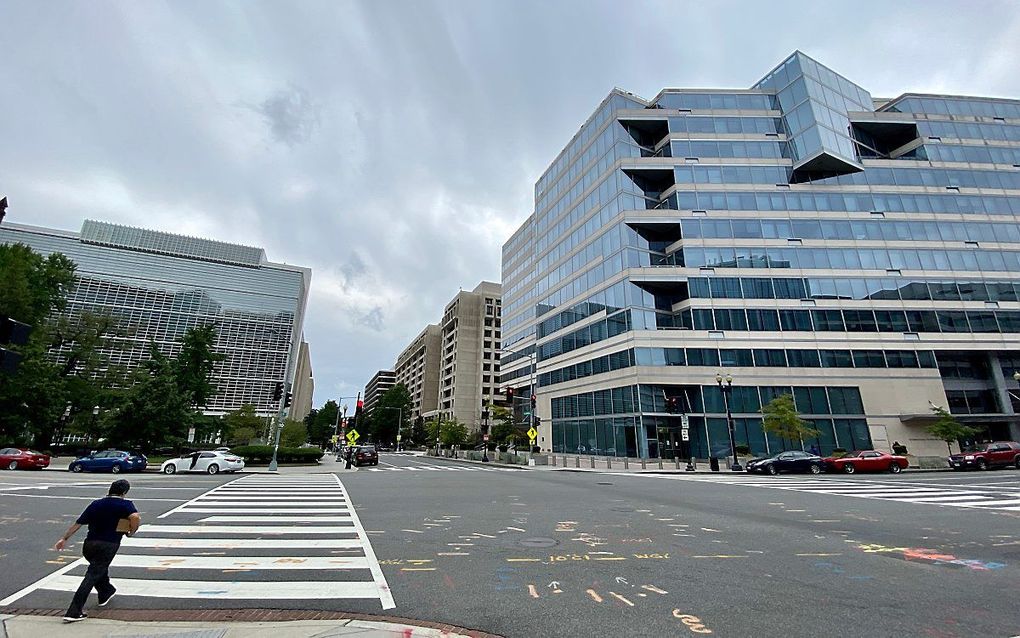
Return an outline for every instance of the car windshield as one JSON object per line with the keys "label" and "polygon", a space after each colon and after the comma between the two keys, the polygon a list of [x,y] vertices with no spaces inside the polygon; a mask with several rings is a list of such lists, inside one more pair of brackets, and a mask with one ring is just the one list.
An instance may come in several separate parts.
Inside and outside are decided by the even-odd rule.
{"label": "car windshield", "polygon": [[978,445],[973,445],[967,446],[963,448],[963,452],[967,453],[974,452],[984,452],[989,450],[992,446],[989,444],[980,444]]}

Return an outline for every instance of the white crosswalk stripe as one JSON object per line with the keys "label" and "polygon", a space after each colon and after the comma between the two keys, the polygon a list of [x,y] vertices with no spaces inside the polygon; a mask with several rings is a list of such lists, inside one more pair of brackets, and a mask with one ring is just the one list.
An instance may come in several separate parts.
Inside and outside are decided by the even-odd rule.
{"label": "white crosswalk stripe", "polygon": [[[160,516],[158,522],[143,525],[136,537],[125,537],[113,565],[113,581],[120,596],[164,599],[279,600],[378,600],[382,610],[395,608],[393,597],[366,533],[340,479],[334,475],[313,475],[306,477],[245,477],[214,488]],[[78,587],[86,564],[81,558],[1,601],[0,606],[9,605],[37,590],[72,592]],[[272,577],[276,569],[294,574],[282,580]],[[196,519],[195,514],[212,514]]]}
{"label": "white crosswalk stripe", "polygon": [[404,472],[408,471],[415,472],[431,471],[448,472],[516,472],[521,471],[516,469],[473,467],[459,467],[435,465],[419,465],[417,466],[390,466],[363,468],[359,468],[360,471],[379,472]]}
{"label": "white crosswalk stripe", "polygon": [[965,486],[945,486],[933,484],[879,482],[863,480],[781,477],[764,477],[749,475],[721,475],[717,476],[669,474],[661,475],[612,472],[614,476],[643,477],[784,490],[857,498],[861,498],[927,505],[940,505],[965,508],[1008,511],[1020,511],[1020,495],[1015,486],[1011,489],[997,485],[986,488],[979,483]]}

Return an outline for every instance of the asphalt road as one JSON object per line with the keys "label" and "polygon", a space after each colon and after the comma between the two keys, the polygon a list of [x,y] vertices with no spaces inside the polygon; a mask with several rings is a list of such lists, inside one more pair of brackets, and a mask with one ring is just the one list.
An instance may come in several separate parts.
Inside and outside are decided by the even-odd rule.
{"label": "asphalt road", "polygon": [[[444,622],[508,636],[651,636],[712,634],[719,636],[1015,636],[1020,634],[1020,510],[1009,509],[1020,496],[1020,472],[784,477],[717,475],[629,475],[483,467],[456,462],[383,454],[381,466],[338,475],[303,472],[245,478],[193,499],[238,477],[138,476],[131,494],[148,524],[181,526],[139,533],[151,546],[124,546],[132,566],[115,567],[113,580],[159,581],[139,595],[120,595],[112,605],[127,608],[290,608],[356,611]],[[110,476],[0,473],[0,597],[7,597],[71,563],[75,553],[57,554],[47,549],[89,500],[104,489]],[[68,592],[33,588],[11,606],[63,609]],[[243,598],[250,583],[270,583],[272,595]],[[172,547],[174,539],[215,539],[199,546]],[[328,532],[350,515],[359,520],[346,531]],[[63,577],[73,584],[80,566]],[[245,547],[232,546],[230,539],[245,539]],[[340,538],[339,546],[314,542]],[[235,525],[248,531],[212,530]],[[229,509],[230,520],[213,520]]]}

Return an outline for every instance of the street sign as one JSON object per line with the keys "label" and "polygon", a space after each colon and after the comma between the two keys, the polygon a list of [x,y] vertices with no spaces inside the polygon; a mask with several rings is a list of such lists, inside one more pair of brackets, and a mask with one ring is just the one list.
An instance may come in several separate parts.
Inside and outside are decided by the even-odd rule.
{"label": "street sign", "polygon": [[686,430],[689,426],[689,419],[688,415],[684,414],[682,415],[681,416],[681,427]]}
{"label": "street sign", "polygon": [[347,440],[350,445],[354,445],[359,438],[360,438],[360,434],[356,430],[352,429],[346,436]]}
{"label": "street sign", "polygon": [[687,428],[682,428],[681,433],[681,440],[685,442],[690,441],[689,429]]}
{"label": "street sign", "polygon": [[331,438],[331,442],[335,444],[336,443],[339,441],[339,436],[337,435],[333,435]]}
{"label": "street sign", "polygon": [[535,440],[536,440],[538,435],[538,431],[533,427],[532,427],[526,432],[531,440],[533,444]]}
{"label": "street sign", "polygon": [[402,437],[399,433],[396,438],[396,441],[399,442],[402,440]]}

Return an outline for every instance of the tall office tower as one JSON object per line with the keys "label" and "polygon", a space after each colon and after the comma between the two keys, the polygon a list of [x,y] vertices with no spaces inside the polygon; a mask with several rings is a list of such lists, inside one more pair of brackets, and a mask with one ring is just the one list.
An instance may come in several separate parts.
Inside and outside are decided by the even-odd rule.
{"label": "tall office tower", "polygon": [[380,370],[375,373],[366,386],[364,392],[364,409],[366,414],[372,412],[379,400],[379,398],[395,385],[395,372],[391,370]]}
{"label": "tall office tower", "polygon": [[413,411],[412,418],[433,415],[437,410],[442,335],[440,327],[435,324],[429,324],[398,356],[394,367],[395,375],[395,383],[402,384],[407,388],[411,396]]}
{"label": "tall office tower", "polygon": [[[700,458],[730,453],[725,398],[732,408],[735,442],[760,454],[790,445],[763,432],[760,408],[779,395],[791,394],[801,415],[820,433],[804,447],[887,450],[896,440],[918,455],[944,455],[947,447],[924,430],[934,420],[932,405],[947,408],[963,422],[981,429],[980,439],[1019,439],[1016,371],[1020,370],[1020,150],[1020,100],[907,93],[893,99],[874,99],[867,90],[797,51],[748,90],[665,89],[650,101],[614,89],[535,184],[535,211],[503,247],[504,334],[503,383],[527,392],[535,352],[541,447],[548,451],[655,457],[674,445],[681,416],[666,409],[671,404],[688,417],[691,450]],[[715,377],[732,375],[732,391],[724,394]]]}
{"label": "tall office tower", "polygon": [[111,363],[133,370],[148,358],[150,341],[155,343],[163,353],[174,355],[180,348],[179,340],[189,328],[214,323],[217,331],[216,350],[227,357],[215,367],[216,393],[203,409],[206,414],[221,414],[251,403],[259,415],[275,414],[277,407],[272,392],[277,382],[295,383],[311,270],[267,261],[263,249],[87,220],[79,233],[8,223],[0,225],[0,243],[22,243],[42,254],[63,253],[78,266],[65,313],[70,317],[85,312],[109,314],[123,323],[129,336],[119,338],[119,346],[108,353]]}

